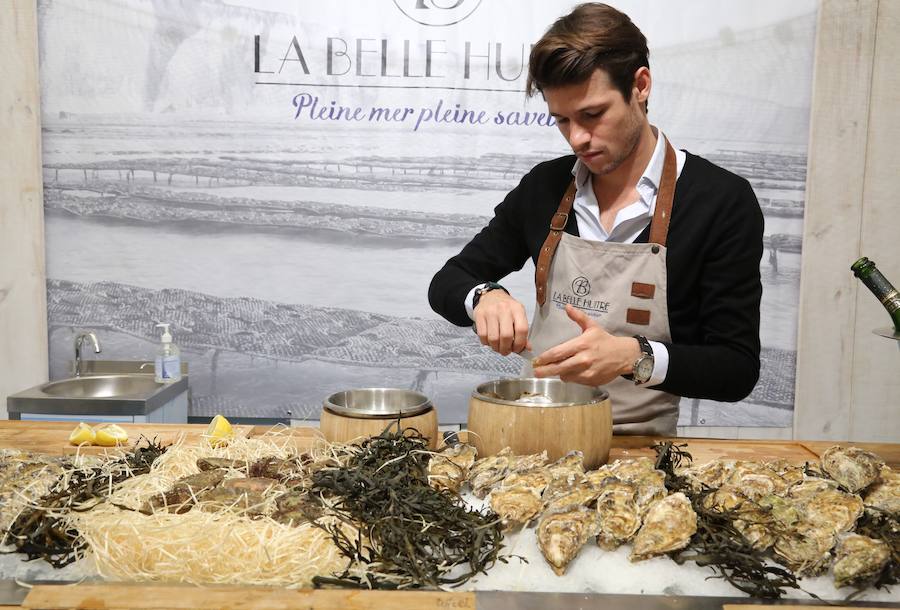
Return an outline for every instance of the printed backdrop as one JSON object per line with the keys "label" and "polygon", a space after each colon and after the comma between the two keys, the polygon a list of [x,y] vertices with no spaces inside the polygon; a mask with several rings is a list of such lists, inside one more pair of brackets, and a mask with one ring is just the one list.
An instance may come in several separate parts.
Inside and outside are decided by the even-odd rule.
{"label": "printed backdrop", "polygon": [[[468,394],[481,381],[519,374],[520,358],[498,356],[481,347],[470,329],[455,328],[430,311],[425,293],[432,274],[489,220],[493,208],[533,164],[569,152],[539,97],[528,101],[523,94],[529,46],[576,2],[493,0],[258,0],[39,0],[39,13],[51,377],[66,376],[76,330],[97,330],[107,358],[151,359],[158,340],[154,324],[168,321],[190,367],[192,416],[316,420],[324,397],[341,389],[370,386],[415,387],[433,398],[443,423],[465,422]],[[789,426],[792,421],[796,325],[816,2],[812,0],[746,2],[625,0],[613,3],[631,16],[649,38],[654,85],[649,116],[678,145],[748,177],[766,213],[761,381],[749,399],[737,405],[683,400],[680,425]],[[502,282],[532,310],[533,265]]]}

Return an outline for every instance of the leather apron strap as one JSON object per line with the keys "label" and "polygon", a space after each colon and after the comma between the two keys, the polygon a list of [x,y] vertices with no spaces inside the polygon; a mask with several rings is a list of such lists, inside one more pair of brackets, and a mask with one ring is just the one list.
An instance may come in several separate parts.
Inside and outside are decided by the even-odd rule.
{"label": "leather apron strap", "polygon": [[[539,306],[544,306],[546,299],[546,288],[552,260],[568,221],[576,190],[574,178],[570,183],[561,200],[558,208],[551,219],[548,236],[541,248],[535,270],[536,299]],[[651,222],[649,242],[665,246],[673,207],[677,168],[674,150],[666,138],[664,166],[657,195],[655,211]]]}

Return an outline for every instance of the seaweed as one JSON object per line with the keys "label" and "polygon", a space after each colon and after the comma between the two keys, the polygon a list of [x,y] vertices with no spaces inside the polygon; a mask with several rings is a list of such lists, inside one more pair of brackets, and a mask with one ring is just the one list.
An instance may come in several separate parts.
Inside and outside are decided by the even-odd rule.
{"label": "seaweed", "polygon": [[[490,509],[483,512],[468,509],[459,495],[446,489],[435,489],[428,484],[428,463],[433,453],[427,449],[427,439],[414,429],[400,431],[397,423],[397,431],[386,430],[379,435],[365,440],[351,455],[345,466],[320,469],[313,474],[312,493],[325,499],[340,521],[336,524],[316,524],[328,532],[341,553],[349,560],[348,567],[341,575],[314,578],[314,585],[376,588],[380,589],[458,586],[505,558],[499,556],[502,545],[502,522]],[[351,523],[358,533],[354,540],[347,536],[340,522]]]}

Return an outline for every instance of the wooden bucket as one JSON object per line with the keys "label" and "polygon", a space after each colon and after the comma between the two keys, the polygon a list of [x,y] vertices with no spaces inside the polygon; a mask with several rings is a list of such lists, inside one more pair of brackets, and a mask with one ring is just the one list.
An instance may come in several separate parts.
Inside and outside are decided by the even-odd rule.
{"label": "wooden bucket", "polygon": [[554,379],[520,378],[491,381],[478,386],[471,396],[468,419],[469,441],[475,445],[479,457],[494,455],[508,445],[516,455],[539,453],[546,449],[551,460],[556,460],[573,450],[583,451],[585,468],[594,469],[607,462],[612,438],[612,411],[608,393],[604,390]]}
{"label": "wooden bucket", "polygon": [[331,395],[324,401],[320,421],[320,428],[327,441],[345,443],[380,434],[390,425],[395,431],[399,419],[400,429],[413,428],[429,439],[429,447],[436,448],[439,441],[437,413],[429,398],[421,393],[410,390],[392,388],[362,388],[342,391]]}

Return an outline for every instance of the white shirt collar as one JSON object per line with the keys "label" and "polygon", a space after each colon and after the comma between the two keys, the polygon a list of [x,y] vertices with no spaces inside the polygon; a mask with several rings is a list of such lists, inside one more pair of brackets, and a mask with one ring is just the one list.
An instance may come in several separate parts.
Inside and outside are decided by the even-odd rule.
{"label": "white shirt collar", "polygon": [[[655,196],[661,180],[665,158],[665,138],[661,131],[654,127],[657,137],[657,141],[653,153],[636,186],[642,201],[647,207],[648,211],[652,213],[655,206]],[[576,159],[572,171],[576,184],[576,193],[580,193],[588,182],[591,174],[589,169],[580,159]]]}

